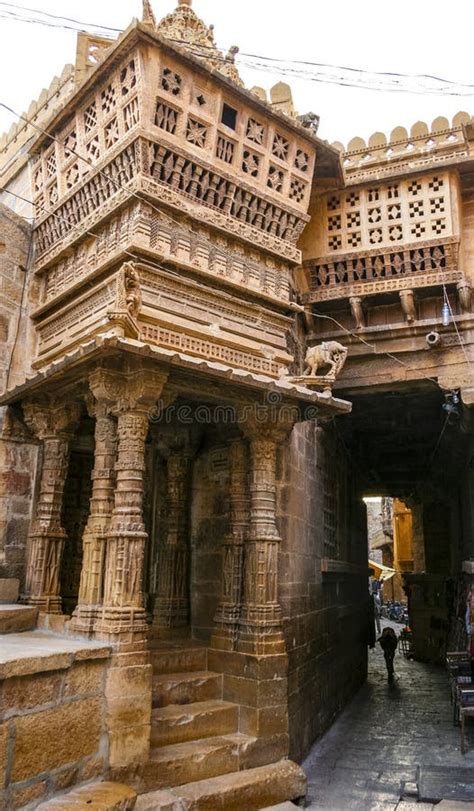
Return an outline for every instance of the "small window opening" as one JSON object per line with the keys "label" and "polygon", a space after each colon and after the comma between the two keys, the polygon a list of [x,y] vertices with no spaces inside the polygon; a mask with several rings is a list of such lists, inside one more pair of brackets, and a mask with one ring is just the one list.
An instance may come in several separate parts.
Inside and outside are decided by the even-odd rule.
{"label": "small window opening", "polygon": [[221,120],[222,124],[223,124],[231,129],[236,130],[237,116],[237,110],[224,103],[222,111],[222,115]]}

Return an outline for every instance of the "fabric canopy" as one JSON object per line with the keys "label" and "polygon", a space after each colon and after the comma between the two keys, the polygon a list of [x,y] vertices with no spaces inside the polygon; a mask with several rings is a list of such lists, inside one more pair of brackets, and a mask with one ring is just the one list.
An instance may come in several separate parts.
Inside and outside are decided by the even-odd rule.
{"label": "fabric canopy", "polygon": [[377,563],[369,559],[368,564],[370,569],[374,569],[374,576],[383,582],[392,578],[397,572],[393,569]]}

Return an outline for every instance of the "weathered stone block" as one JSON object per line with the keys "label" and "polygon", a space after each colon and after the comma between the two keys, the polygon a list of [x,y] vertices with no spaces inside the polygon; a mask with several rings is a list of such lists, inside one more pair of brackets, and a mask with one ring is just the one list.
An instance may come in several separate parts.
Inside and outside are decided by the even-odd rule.
{"label": "weathered stone block", "polygon": [[135,764],[143,763],[148,759],[150,746],[150,725],[143,726],[121,727],[117,729],[109,731],[109,764],[111,768],[118,768]]}
{"label": "weathered stone block", "polygon": [[106,682],[106,694],[109,700],[116,697],[139,695],[148,692],[151,694],[152,674],[152,668],[148,665],[139,665],[131,667],[112,667],[108,672]]}
{"label": "weathered stone block", "polygon": [[106,782],[94,784],[76,789],[63,796],[49,800],[37,807],[37,811],[51,811],[51,809],[58,809],[58,811],[76,811],[80,809],[88,809],[88,811],[130,811],[134,808],[137,795],[135,791],[128,786],[117,783]]}
{"label": "weathered stone block", "polygon": [[62,677],[62,673],[39,673],[34,675],[17,678],[5,679],[0,685],[0,715],[7,716],[37,707],[54,703],[58,700]]}
{"label": "weathered stone block", "polygon": [[151,721],[151,696],[146,693],[141,696],[116,698],[107,700],[107,722],[109,730],[115,730],[120,727],[126,727],[149,725]]}
{"label": "weathered stone block", "polygon": [[38,613],[36,608],[30,606],[10,605],[0,605],[0,634],[18,633],[32,630],[36,625],[37,617]]}
{"label": "weathered stone block", "polygon": [[240,710],[240,731],[245,734],[253,736],[263,736],[265,737],[288,732],[288,713],[287,704],[259,709],[241,706]]}
{"label": "weathered stone block", "polygon": [[7,759],[8,749],[9,727],[8,723],[0,724],[0,789],[5,786],[6,779]]}
{"label": "weathered stone block", "polygon": [[12,808],[17,809],[21,809],[33,802],[42,798],[45,794],[47,790],[47,782],[43,780],[28,787],[13,790],[12,795]]}
{"label": "weathered stone block", "polygon": [[[17,602],[19,594],[19,580],[16,578],[0,578],[0,604],[13,604]],[[1,522],[0,523],[0,537],[1,535]]]}
{"label": "weathered stone block", "polygon": [[71,697],[89,693],[96,693],[101,691],[103,687],[104,666],[102,662],[92,662],[76,663],[65,675],[63,690],[63,697]]}
{"label": "weathered stone block", "polygon": [[97,699],[89,699],[71,703],[52,710],[20,717],[15,720],[16,733],[12,774],[12,782],[19,782],[30,778],[44,771],[49,771],[81,759],[96,752],[99,748],[102,730],[101,713],[101,702]]}

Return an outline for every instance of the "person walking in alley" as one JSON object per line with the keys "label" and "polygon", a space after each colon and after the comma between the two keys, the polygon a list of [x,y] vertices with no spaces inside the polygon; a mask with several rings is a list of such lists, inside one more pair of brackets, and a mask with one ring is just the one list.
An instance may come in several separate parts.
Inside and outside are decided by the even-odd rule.
{"label": "person walking in alley", "polygon": [[381,624],[380,620],[381,616],[381,607],[380,590],[374,593],[374,608],[375,622],[378,635],[381,633]]}
{"label": "person walking in alley", "polygon": [[392,681],[394,677],[394,669],[393,664],[395,653],[398,643],[398,639],[393,629],[389,627],[385,627],[379,640],[379,642],[383,650],[389,681]]}

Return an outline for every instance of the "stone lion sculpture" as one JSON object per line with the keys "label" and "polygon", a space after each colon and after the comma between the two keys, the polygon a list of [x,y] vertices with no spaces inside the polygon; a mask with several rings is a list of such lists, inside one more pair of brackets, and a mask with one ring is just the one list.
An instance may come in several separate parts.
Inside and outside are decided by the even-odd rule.
{"label": "stone lion sculpture", "polygon": [[316,377],[319,369],[326,367],[330,367],[326,374],[336,377],[341,371],[347,358],[348,350],[341,344],[335,341],[328,341],[308,349],[305,360],[305,368],[304,375],[309,376]]}

